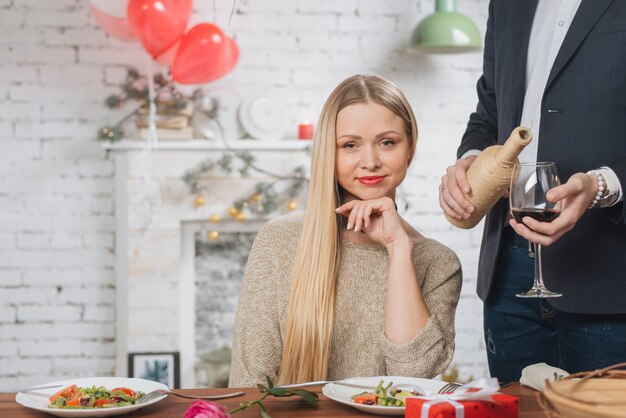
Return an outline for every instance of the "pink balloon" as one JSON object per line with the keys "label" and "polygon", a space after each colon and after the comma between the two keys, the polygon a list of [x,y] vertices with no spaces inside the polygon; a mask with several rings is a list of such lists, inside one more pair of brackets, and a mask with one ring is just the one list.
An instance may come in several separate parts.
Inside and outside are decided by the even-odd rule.
{"label": "pink balloon", "polygon": [[121,18],[110,15],[92,5],[92,12],[96,21],[99,25],[106,33],[115,38],[124,41],[133,41],[137,39],[132,28],[131,27],[127,18]]}
{"label": "pink balloon", "polygon": [[127,16],[126,12],[127,6],[127,0],[89,0],[92,5],[97,8],[101,11],[105,13],[114,17],[123,18]]}
{"label": "pink balloon", "polygon": [[135,32],[136,36],[140,39],[145,50],[155,59],[179,42],[185,31],[192,12],[192,0],[129,0],[127,8],[127,15],[131,26]]}
{"label": "pink balloon", "polygon": [[173,80],[183,84],[194,84],[205,83],[220,78],[229,72],[236,66],[239,56],[239,50],[237,44],[230,38],[226,36],[218,26],[210,23],[201,23],[190,29],[181,41],[171,70]]}

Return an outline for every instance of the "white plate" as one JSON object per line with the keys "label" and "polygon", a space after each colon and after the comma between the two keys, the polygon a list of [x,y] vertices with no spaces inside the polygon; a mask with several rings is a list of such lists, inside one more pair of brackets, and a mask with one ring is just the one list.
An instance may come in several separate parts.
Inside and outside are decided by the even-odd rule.
{"label": "white plate", "polygon": [[[233,141],[242,137],[244,132],[241,125],[238,117],[238,113],[242,100],[242,96],[236,88],[225,85],[205,89],[202,105],[205,111],[210,111],[214,105],[212,99],[216,100],[218,104],[218,119],[224,131],[225,141]],[[204,132],[202,126],[198,130],[206,137],[211,138],[220,133],[214,132],[211,126],[207,128],[211,133]]]}
{"label": "white plate", "polygon": [[351,397],[356,394],[364,392],[374,392],[380,380],[384,381],[385,385],[392,381],[394,385],[400,384],[403,385],[416,385],[427,390],[436,392],[444,386],[447,382],[437,380],[395,376],[376,376],[374,377],[367,377],[346,379],[342,380],[347,383],[365,386],[371,386],[371,389],[362,389],[330,383],[326,385],[322,388],[322,393],[327,397],[333,400],[365,412],[380,415],[394,415],[401,416],[405,414],[405,407],[394,407],[371,405],[357,404],[352,401]]}
{"label": "white plate", "polygon": [[285,118],[283,106],[277,100],[266,95],[253,95],[245,98],[239,109],[239,118],[244,129],[252,138],[259,139],[275,140],[283,138],[285,129]]}
{"label": "white plate", "polygon": [[147,393],[157,389],[169,389],[166,385],[157,382],[135,378],[103,377],[96,377],[92,378],[83,378],[52,382],[37,386],[59,385],[63,386],[28,393],[20,392],[16,394],[16,402],[28,408],[48,413],[52,415],[63,417],[100,417],[120,415],[129,413],[136,410],[155,403],[165,398],[167,394],[143,404],[120,407],[93,409],[58,409],[48,408],[49,401],[48,398],[55,393],[64,388],[74,384],[80,387],[103,386],[110,390],[119,387],[126,387],[136,392],[139,391]]}

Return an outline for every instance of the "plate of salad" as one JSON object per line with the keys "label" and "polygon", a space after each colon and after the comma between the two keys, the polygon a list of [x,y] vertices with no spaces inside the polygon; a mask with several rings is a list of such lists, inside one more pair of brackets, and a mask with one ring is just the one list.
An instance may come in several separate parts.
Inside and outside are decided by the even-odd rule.
{"label": "plate of salad", "polygon": [[409,396],[422,395],[415,390],[416,386],[423,389],[436,392],[447,384],[444,381],[429,379],[395,376],[376,376],[346,379],[338,383],[329,383],[322,388],[322,393],[327,397],[333,400],[365,412],[381,415],[394,415],[401,416],[405,415],[406,403],[405,398]]}
{"label": "plate of salad", "polygon": [[41,386],[61,385],[59,387],[30,392],[21,392],[16,395],[16,401],[25,407],[61,417],[105,417],[125,414],[163,400],[167,394],[148,402],[140,404],[135,403],[143,396],[153,390],[169,388],[165,385],[157,382],[135,378],[101,377],[65,380],[47,383]]}

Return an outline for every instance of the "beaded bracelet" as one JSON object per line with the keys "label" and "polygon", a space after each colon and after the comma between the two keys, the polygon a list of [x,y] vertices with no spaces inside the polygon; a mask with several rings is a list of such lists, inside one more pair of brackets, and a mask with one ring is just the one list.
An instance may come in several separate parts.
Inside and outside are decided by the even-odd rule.
{"label": "beaded bracelet", "polygon": [[603,175],[597,170],[589,170],[586,174],[591,176],[595,176],[597,179],[597,186],[598,184],[596,195],[591,203],[588,207],[588,209],[595,208],[598,204],[603,195],[605,188],[605,180]]}

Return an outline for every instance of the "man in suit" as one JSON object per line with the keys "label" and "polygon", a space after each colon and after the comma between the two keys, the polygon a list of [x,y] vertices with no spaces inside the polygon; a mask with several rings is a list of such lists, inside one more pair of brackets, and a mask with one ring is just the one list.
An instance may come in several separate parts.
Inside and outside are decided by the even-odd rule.
{"label": "man in suit", "polygon": [[[565,183],[548,193],[548,199],[561,202],[561,215],[553,222],[539,222],[525,216],[521,224],[509,219],[507,195],[503,196],[486,217],[479,263],[477,291],[484,304],[484,329],[490,372],[502,381],[519,380],[522,368],[541,361],[571,372],[595,369],[626,360],[626,214],[622,194],[626,185],[626,0],[491,0],[485,42],[483,74],[477,83],[478,105],[470,119],[457,154],[458,161],[447,169],[440,186],[440,205],[448,216],[465,217],[475,209],[462,193],[471,191],[465,173],[480,151],[491,145],[503,143],[517,125],[532,128],[534,140],[520,155],[520,161],[554,161]],[[528,249],[528,241],[543,244],[543,276],[548,289],[564,294],[559,299],[516,299],[515,294],[530,289],[534,275],[532,254]]]}

